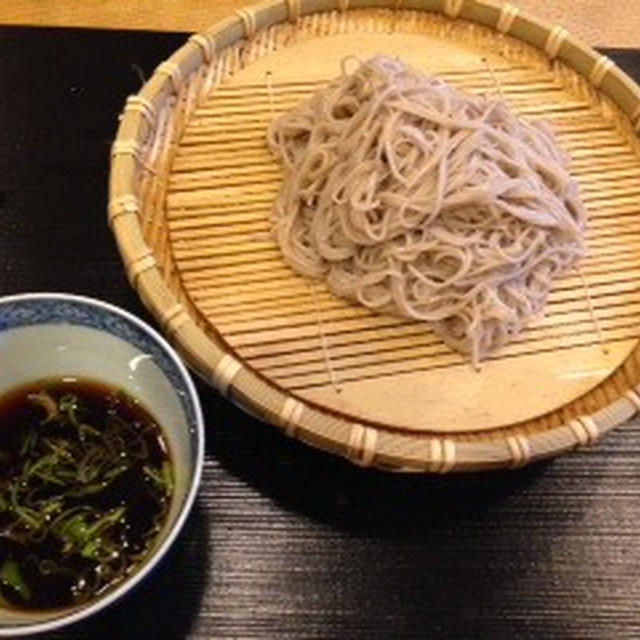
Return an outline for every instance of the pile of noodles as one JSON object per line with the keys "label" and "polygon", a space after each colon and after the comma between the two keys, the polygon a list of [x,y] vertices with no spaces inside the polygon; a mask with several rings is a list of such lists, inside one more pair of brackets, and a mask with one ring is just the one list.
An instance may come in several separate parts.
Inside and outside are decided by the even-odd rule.
{"label": "pile of noodles", "polygon": [[569,270],[583,254],[586,213],[567,169],[568,162],[547,125],[518,118],[501,99],[491,99],[458,91],[439,78],[418,73],[396,59],[376,57],[342,75],[299,106],[273,120],[268,133],[269,147],[284,167],[285,178],[275,206],[275,229],[284,259],[300,274],[326,280],[333,293],[372,308],[427,322],[452,347],[469,355],[475,364],[517,335],[532,316],[541,314],[553,279]]}

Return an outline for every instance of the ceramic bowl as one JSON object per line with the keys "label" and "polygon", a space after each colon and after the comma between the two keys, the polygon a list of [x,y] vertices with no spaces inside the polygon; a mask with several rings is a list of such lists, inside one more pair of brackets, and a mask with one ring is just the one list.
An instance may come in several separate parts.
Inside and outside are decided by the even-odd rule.
{"label": "ceramic bowl", "polygon": [[0,636],[15,636],[49,631],[82,619],[112,604],[141,582],[159,562],[176,538],[188,515],[198,488],[203,463],[204,433],[202,413],[194,385],[185,367],[171,346],[156,332],[130,313],[104,302],[74,295],[45,293],[0,297],[0,396],[22,385],[42,379],[73,377],[97,381],[123,390],[143,404],[162,427],[174,460],[174,494],[166,522],[149,554],[137,569],[110,591],[84,605],[48,611],[30,612],[0,607]]}

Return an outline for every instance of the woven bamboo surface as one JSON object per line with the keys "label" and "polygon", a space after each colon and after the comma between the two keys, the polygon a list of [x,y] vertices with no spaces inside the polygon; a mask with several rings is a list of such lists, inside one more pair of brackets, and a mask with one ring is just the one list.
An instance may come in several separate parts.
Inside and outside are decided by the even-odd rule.
{"label": "woven bamboo surface", "polygon": [[[267,2],[234,15],[205,34],[199,34],[160,67],[139,95],[129,99],[113,151],[109,215],[131,282],[193,367],[222,392],[291,435],[365,465],[402,470],[450,471],[521,465],[595,440],[604,432],[628,419],[640,407],[638,358],[640,242],[635,223],[640,185],[640,148],[633,129],[640,118],[640,94],[636,86],[609,61],[558,28],[545,26],[513,7],[468,0],[402,3],[405,8],[353,8],[368,3],[319,0],[307,2]],[[571,167],[589,211],[588,256],[579,270],[558,282],[551,295],[546,315],[477,372],[418,323],[373,313],[333,297],[321,283],[311,284],[286,267],[270,234],[269,214],[282,174],[265,147],[265,129],[272,116],[292,106],[336,75],[341,57],[352,52],[363,58],[379,52],[398,56],[469,91],[500,92],[516,111],[527,117],[551,120],[572,160]]]}

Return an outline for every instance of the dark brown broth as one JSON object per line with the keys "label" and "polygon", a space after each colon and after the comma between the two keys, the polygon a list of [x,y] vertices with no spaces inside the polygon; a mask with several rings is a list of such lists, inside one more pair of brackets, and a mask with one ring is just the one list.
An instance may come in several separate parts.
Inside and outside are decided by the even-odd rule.
{"label": "dark brown broth", "polygon": [[[85,602],[108,590],[130,573],[145,555],[166,518],[171,498],[173,477],[167,442],[155,420],[141,404],[118,390],[87,380],[50,380],[21,387],[0,398],[0,595],[6,606],[33,609],[58,608]],[[68,397],[77,397],[77,409],[43,423],[47,414],[46,408],[28,397],[44,391],[61,406],[72,406]],[[35,466],[48,456],[60,461],[45,468]],[[86,533],[105,524],[111,524],[92,538]],[[29,437],[36,438],[36,448],[28,449]],[[12,490],[19,497],[17,505],[12,503]],[[68,476],[72,478],[64,487],[59,482]],[[165,484],[152,477],[168,480]]]}

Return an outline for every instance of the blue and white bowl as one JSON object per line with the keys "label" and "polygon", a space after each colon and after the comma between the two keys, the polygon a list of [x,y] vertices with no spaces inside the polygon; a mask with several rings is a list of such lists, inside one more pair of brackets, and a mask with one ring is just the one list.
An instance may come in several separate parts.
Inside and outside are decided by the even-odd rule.
{"label": "blue and white bowl", "polygon": [[185,367],[171,346],[156,332],[130,313],[98,300],[67,294],[44,293],[0,297],[0,396],[25,384],[42,379],[72,377],[96,381],[121,389],[141,401],[162,427],[169,444],[174,464],[174,495],[166,523],[149,555],[139,568],[110,592],[84,605],[59,610],[36,612],[0,608],[0,636],[14,636],[49,631],[84,618],[110,605],[143,580],[163,556],[174,541],[185,521],[195,498],[201,476],[204,448],[204,430],[202,413],[194,385]]}

